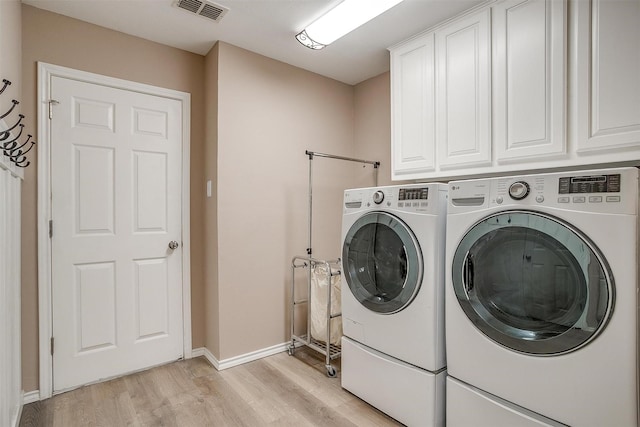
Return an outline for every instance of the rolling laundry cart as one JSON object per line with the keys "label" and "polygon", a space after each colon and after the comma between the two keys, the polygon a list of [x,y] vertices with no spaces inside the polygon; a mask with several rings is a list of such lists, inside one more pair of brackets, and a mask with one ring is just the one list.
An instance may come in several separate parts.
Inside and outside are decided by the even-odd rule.
{"label": "rolling laundry cart", "polygon": [[[291,314],[291,342],[288,348],[288,354],[293,355],[297,346],[304,345],[314,350],[324,354],[327,375],[332,378],[337,376],[337,371],[331,362],[341,356],[340,339],[332,340],[332,333],[337,330],[334,320],[342,316],[339,306],[335,299],[340,283],[335,290],[333,280],[341,275],[341,259],[330,260],[316,259],[312,257],[312,214],[313,210],[312,181],[312,166],[314,157],[321,157],[359,163],[364,165],[368,164],[373,166],[375,185],[377,185],[380,162],[358,159],[308,151],[304,151],[309,160],[309,198],[308,239],[307,256],[293,256],[291,263],[291,302],[290,306]],[[312,280],[313,271],[319,267],[324,268],[326,284],[326,312],[323,308],[320,312],[325,315],[322,321],[326,320],[326,330],[314,333],[312,316],[316,313],[312,309],[319,309],[317,302],[313,301]],[[295,335],[295,316],[296,306],[307,304],[307,322],[305,334]],[[297,299],[295,275],[298,269],[307,269],[307,298]],[[315,283],[316,297],[322,297],[322,285]],[[322,338],[326,338],[323,342]]]}
{"label": "rolling laundry cart", "polygon": [[[334,377],[338,374],[331,361],[341,356],[341,350],[339,345],[333,343],[332,334],[335,330],[332,320],[341,317],[341,312],[335,312],[336,308],[332,302],[336,298],[332,298],[333,278],[340,276],[340,259],[330,261],[314,259],[310,257],[297,256],[292,259],[291,265],[292,279],[291,288],[291,343],[288,348],[289,355],[294,355],[296,343],[305,345],[325,355],[325,365],[328,377]],[[311,278],[313,270],[319,266],[324,266],[326,273],[326,302],[326,322],[326,336],[322,337],[312,334],[312,328],[313,323],[312,316],[312,282]],[[296,283],[295,279],[296,269],[308,269],[307,298],[303,299],[296,299]],[[295,316],[296,306],[307,304],[307,318],[306,333],[302,335],[295,335]],[[324,342],[320,339],[325,337]]]}

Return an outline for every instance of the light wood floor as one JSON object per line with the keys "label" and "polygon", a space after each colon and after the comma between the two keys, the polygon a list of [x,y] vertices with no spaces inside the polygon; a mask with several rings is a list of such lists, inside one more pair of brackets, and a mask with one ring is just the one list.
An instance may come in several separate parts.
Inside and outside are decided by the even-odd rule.
{"label": "light wood floor", "polygon": [[305,347],[297,350],[293,357],[283,353],[218,372],[203,357],[177,362],[106,382],[83,387],[24,407],[20,426],[58,426],[62,427],[85,426],[337,426],[396,426],[400,424],[341,388],[339,368],[337,378],[327,378],[324,366],[324,356]]}

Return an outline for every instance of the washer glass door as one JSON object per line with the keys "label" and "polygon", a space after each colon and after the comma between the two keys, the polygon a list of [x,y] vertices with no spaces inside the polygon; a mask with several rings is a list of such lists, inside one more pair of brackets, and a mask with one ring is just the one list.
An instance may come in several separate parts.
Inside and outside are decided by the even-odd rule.
{"label": "washer glass door", "polygon": [[370,212],[359,218],[347,232],[343,246],[343,273],[352,293],[359,302],[372,311],[383,314],[390,314],[400,311],[411,303],[419,289],[423,275],[422,253],[414,235],[404,222],[393,215],[383,212]]}
{"label": "washer glass door", "polygon": [[614,304],[614,283],[606,260],[592,242],[578,230],[558,219],[542,213],[527,211],[506,211],[486,218],[474,225],[459,244],[452,263],[453,287],[462,309],[477,328],[494,341],[516,351],[538,355],[555,355],[572,351],[588,343],[604,328],[612,312]]}

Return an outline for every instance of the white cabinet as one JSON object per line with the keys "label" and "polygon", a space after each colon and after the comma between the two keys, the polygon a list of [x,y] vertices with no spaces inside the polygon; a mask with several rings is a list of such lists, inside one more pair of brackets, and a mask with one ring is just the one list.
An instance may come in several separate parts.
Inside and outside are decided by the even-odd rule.
{"label": "white cabinet", "polygon": [[405,179],[416,173],[435,171],[435,72],[434,49],[434,33],[429,33],[408,42],[397,49],[391,52],[391,61],[392,75],[391,86],[392,118],[392,140],[394,141],[391,154],[393,167],[393,179]]}
{"label": "white cabinet", "polygon": [[566,155],[566,44],[566,5],[565,1],[545,0],[507,0],[496,4],[492,9],[493,85],[493,142],[498,163],[530,161],[540,158],[559,157]]}
{"label": "white cabinet", "polygon": [[639,159],[638,153],[640,141],[640,0],[630,0],[607,1],[599,0],[583,0],[576,3],[576,22],[578,30],[576,85],[577,83],[577,151],[587,160],[595,155],[599,156],[604,151],[628,152],[632,148],[635,152],[634,159]]}
{"label": "white cabinet", "polygon": [[[489,3],[433,28],[408,42],[392,48],[392,151],[395,157],[392,167],[392,179],[447,179],[460,176],[499,174],[553,168],[634,165],[640,166],[640,0],[500,0]],[[434,36],[435,55],[427,48]],[[430,71],[435,65],[435,92]]]}
{"label": "white cabinet", "polygon": [[480,12],[455,21],[436,31],[437,63],[436,123],[438,147],[438,164],[440,168],[448,168],[487,165],[491,163],[490,87],[490,9]]}
{"label": "white cabinet", "polygon": [[442,168],[453,168],[472,165],[485,165],[491,163],[490,127],[490,11],[487,9],[412,39],[391,49],[392,157],[392,179],[416,179],[430,173],[436,173]]}

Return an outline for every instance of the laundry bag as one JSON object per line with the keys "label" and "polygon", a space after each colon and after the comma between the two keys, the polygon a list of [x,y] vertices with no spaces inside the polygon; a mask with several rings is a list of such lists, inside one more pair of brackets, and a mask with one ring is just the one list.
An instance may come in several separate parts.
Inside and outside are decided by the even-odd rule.
{"label": "laundry bag", "polygon": [[[327,319],[329,315],[327,312],[327,306],[329,278],[331,282],[331,314],[338,314],[341,310],[341,283],[340,274],[329,277],[330,272],[325,264],[316,264],[311,270],[311,294],[310,298],[311,322],[311,337],[316,340],[326,342],[327,338]],[[331,318],[330,330],[331,334],[330,339],[330,344],[339,345],[342,334],[342,324],[341,317]]]}

